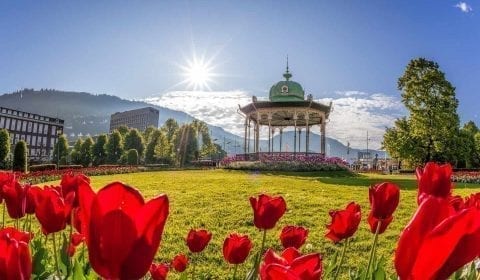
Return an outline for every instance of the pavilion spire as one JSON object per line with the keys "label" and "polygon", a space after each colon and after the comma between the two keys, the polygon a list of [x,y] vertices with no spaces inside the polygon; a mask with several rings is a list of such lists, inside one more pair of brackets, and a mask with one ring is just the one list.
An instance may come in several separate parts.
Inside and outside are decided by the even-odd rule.
{"label": "pavilion spire", "polygon": [[289,80],[292,76],[292,75],[289,71],[288,55],[287,54],[286,61],[286,71],[283,75],[284,79],[285,78],[288,82]]}

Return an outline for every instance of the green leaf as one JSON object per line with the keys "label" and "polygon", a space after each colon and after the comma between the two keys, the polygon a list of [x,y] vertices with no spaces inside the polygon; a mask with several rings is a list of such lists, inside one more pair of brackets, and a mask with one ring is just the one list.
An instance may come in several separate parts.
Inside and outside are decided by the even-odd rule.
{"label": "green leaf", "polygon": [[87,280],[87,278],[85,277],[82,265],[78,260],[76,260],[74,261],[72,277],[70,278],[73,280]]}
{"label": "green leaf", "polygon": [[253,264],[253,266],[252,268],[247,275],[245,279],[246,280],[253,280],[257,279],[258,273],[258,265],[260,261],[260,252],[257,252],[252,260]]}
{"label": "green leaf", "polygon": [[34,239],[31,244],[33,260],[32,261],[32,274],[34,275],[33,279],[43,280],[48,278],[54,273],[48,270],[47,264],[48,256],[48,252],[40,239]]}
{"label": "green leaf", "polygon": [[67,238],[67,236],[65,232],[63,232],[61,236],[62,236],[62,244],[59,256],[59,267],[61,272],[66,278],[71,275],[72,271],[72,266],[70,258],[68,255],[67,250],[70,243],[69,238]]}

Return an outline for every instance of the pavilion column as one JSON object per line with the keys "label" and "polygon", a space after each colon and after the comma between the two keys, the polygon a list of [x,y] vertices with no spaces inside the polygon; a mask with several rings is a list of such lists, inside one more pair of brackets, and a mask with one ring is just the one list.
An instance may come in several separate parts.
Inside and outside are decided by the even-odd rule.
{"label": "pavilion column", "polygon": [[299,133],[298,138],[298,151],[301,152],[301,133],[302,129],[301,126],[298,130],[298,135]]}
{"label": "pavilion column", "polygon": [[326,120],[322,119],[321,130],[321,154],[322,152],[323,156],[326,156],[325,152],[326,148],[326,132],[325,121]]}
{"label": "pavilion column", "polygon": [[244,154],[247,154],[247,135],[248,123],[248,119],[250,118],[246,117],[245,122],[245,127],[244,142]]}
{"label": "pavilion column", "polygon": [[293,142],[294,146],[294,159],[296,155],[296,146],[297,130],[297,122],[298,116],[296,112],[295,111],[293,116],[294,122],[294,144]]}
{"label": "pavilion column", "polygon": [[308,155],[309,145],[310,130],[309,123],[309,117],[308,112],[305,116],[306,126],[306,131],[305,148],[305,154]]}
{"label": "pavilion column", "polygon": [[260,136],[260,123],[255,124],[257,125],[256,136],[256,153],[258,154],[260,149],[259,148],[259,144],[260,144],[259,140]]}
{"label": "pavilion column", "polygon": [[268,132],[268,152],[270,155],[271,151],[271,123],[269,119]]}
{"label": "pavilion column", "polygon": [[250,135],[251,121],[249,116],[248,120],[248,124],[247,127],[248,125],[247,141],[247,154],[251,153],[250,152]]}
{"label": "pavilion column", "polygon": [[279,152],[282,152],[282,140],[283,128],[280,128],[280,132],[279,147]]}
{"label": "pavilion column", "polygon": [[272,138],[271,142],[272,140],[271,146],[271,150],[273,154],[274,152],[274,141],[275,129],[273,126],[272,131],[272,136],[271,140]]}

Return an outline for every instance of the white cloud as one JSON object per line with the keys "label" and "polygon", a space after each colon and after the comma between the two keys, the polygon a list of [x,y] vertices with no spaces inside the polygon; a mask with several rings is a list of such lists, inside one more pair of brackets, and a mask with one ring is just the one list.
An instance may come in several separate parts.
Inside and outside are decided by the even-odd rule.
{"label": "white cloud", "polygon": [[[366,144],[366,134],[368,130],[371,148],[379,148],[385,128],[392,125],[396,118],[406,114],[399,99],[382,93],[368,93],[356,91],[340,91],[335,93],[333,98],[323,98],[316,101],[326,104],[333,101],[333,110],[330,115],[330,119],[327,125],[327,135],[344,143],[350,142],[353,147],[365,148]],[[144,101],[171,109],[183,111],[201,120],[213,125],[221,127],[228,131],[243,137],[243,117],[237,113],[238,105],[242,106],[251,102],[251,94],[240,90],[234,91],[213,92],[193,91],[179,91],[169,92],[160,96],[149,98]]]}
{"label": "white cloud", "polygon": [[474,10],[472,8],[470,5],[465,2],[460,2],[456,4],[455,7],[460,9],[461,11],[465,13],[468,13]]}

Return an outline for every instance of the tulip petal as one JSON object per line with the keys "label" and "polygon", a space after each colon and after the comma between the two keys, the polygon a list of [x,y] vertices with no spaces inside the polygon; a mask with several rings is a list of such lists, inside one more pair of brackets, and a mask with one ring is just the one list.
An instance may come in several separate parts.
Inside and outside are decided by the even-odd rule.
{"label": "tulip petal", "polygon": [[269,264],[265,269],[265,278],[262,278],[262,280],[304,280],[304,279],[297,275],[287,267],[282,266],[278,264]]}
{"label": "tulip petal", "polygon": [[397,273],[401,279],[408,279],[411,275],[411,270],[417,258],[420,246],[415,246],[412,244],[423,244],[425,237],[439,224],[445,219],[449,217],[454,211],[448,200],[431,196],[422,202],[408,225],[405,228],[400,236],[395,254],[395,266]]}
{"label": "tulip petal", "polygon": [[454,272],[467,263],[475,259],[480,251],[480,210],[473,208],[468,208],[446,219],[433,230],[424,240],[418,252],[418,258],[412,270],[412,274],[415,279],[446,279]]}
{"label": "tulip petal", "polygon": [[102,202],[98,205],[101,215],[103,215],[110,211],[120,209],[126,214],[133,219],[140,208],[145,204],[144,200],[142,196],[137,189],[134,188],[119,182],[114,182],[109,184],[97,192],[96,199]]}

